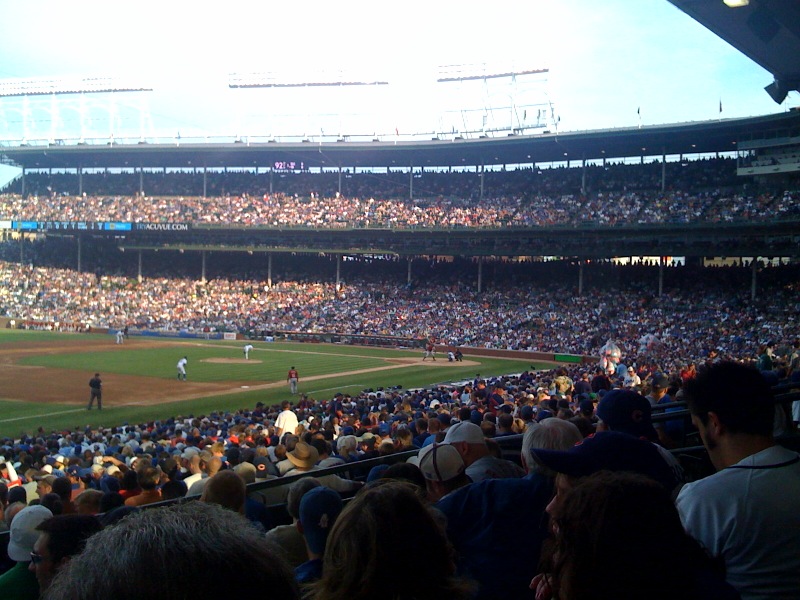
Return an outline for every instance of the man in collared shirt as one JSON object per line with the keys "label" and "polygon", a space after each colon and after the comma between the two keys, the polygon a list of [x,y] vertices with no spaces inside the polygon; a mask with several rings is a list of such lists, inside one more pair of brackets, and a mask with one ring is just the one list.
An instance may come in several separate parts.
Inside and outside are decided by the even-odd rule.
{"label": "man in collared shirt", "polygon": [[685,385],[684,397],[717,473],[683,487],[677,499],[677,506],[685,528],[715,557],[724,560],[728,582],[736,588],[743,600],[764,599],[787,599],[800,597],[800,513],[800,455],[776,444],[772,436],[775,405],[769,385],[757,370],[730,361],[713,365]]}

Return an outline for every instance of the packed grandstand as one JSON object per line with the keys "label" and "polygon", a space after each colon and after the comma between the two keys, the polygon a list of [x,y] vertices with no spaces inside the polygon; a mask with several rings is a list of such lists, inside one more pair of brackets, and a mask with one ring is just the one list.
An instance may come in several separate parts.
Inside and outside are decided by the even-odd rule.
{"label": "packed grandstand", "polygon": [[486,173],[482,190],[475,172],[423,172],[415,175],[412,190],[408,173],[347,173],[340,184],[337,173],[282,173],[271,185],[269,173],[241,172],[210,173],[206,181],[207,196],[203,196],[203,174],[178,172],[137,174],[86,173],[81,179],[82,193],[75,174],[27,173],[23,196],[21,179],[11,183],[0,196],[0,218],[16,221],[107,221],[145,223],[191,223],[201,225],[332,228],[469,228],[540,227],[591,224],[597,226],[674,223],[721,223],[798,218],[797,186],[758,185],[749,178],[737,181],[735,158],[719,158],[668,162],[662,187],[662,166],[658,161],[644,164],[613,164],[583,168],[526,168]]}

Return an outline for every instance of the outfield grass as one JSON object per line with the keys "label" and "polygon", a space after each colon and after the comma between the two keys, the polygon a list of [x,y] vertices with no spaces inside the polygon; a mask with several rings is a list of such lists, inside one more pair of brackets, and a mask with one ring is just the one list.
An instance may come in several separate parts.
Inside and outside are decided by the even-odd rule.
{"label": "outfield grass", "polygon": [[[281,343],[256,343],[249,363],[208,363],[201,360],[215,358],[241,359],[243,342],[194,340],[180,347],[175,346],[176,339],[164,339],[164,348],[115,347],[113,352],[86,351],[77,347],[74,353],[30,355],[21,360],[21,364],[77,370],[83,372],[115,373],[169,379],[175,378],[177,360],[185,354],[189,359],[188,375],[191,381],[257,385],[284,381],[289,367],[295,366],[300,373],[300,390],[318,400],[329,399],[337,391],[355,394],[367,388],[401,386],[407,389],[473,378],[478,372],[484,377],[524,371],[532,366],[528,361],[466,356],[465,359],[480,364],[464,366],[460,363],[449,363],[441,356],[435,365],[421,360],[421,352],[415,351],[321,344]],[[41,426],[45,431],[91,427],[107,427],[129,423],[253,407],[258,400],[271,405],[290,398],[287,385],[258,390],[242,388],[241,392],[146,406],[113,406],[113,391],[106,388],[104,410],[88,412],[80,406],[61,404],[45,404],[0,400],[0,436],[17,437],[23,433],[33,433]],[[70,339],[85,339],[81,336],[52,333],[0,330],[0,347],[26,341],[54,341],[62,345]],[[347,375],[343,373],[388,366],[384,358],[413,358],[421,361],[404,368]],[[546,364],[537,364],[537,368],[551,368]],[[305,381],[310,377],[322,377],[313,381]],[[114,342],[109,335],[109,349]]]}

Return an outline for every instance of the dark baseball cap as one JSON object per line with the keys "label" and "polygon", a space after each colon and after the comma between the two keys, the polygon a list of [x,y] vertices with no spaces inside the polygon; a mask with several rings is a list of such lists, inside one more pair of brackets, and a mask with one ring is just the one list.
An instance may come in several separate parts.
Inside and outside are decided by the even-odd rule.
{"label": "dark baseball cap", "polygon": [[647,476],[664,486],[667,490],[672,491],[681,481],[677,474],[662,456],[655,444],[624,433],[613,431],[605,431],[589,436],[568,450],[561,451],[532,448],[530,452],[536,461],[554,471],[575,477],[584,477],[602,470],[632,472]]}

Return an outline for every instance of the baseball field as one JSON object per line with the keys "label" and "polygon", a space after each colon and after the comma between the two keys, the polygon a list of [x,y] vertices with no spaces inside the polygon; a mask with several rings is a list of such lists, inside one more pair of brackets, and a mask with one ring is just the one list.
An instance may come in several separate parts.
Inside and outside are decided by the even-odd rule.
{"label": "baseball field", "polygon": [[[259,400],[269,405],[291,398],[286,380],[287,372],[293,365],[300,373],[299,391],[319,400],[329,399],[336,391],[355,394],[367,388],[400,386],[412,388],[473,378],[479,372],[483,377],[518,372],[531,368],[531,361],[465,355],[463,363],[450,362],[440,354],[436,362],[422,361],[421,350],[400,350],[324,344],[256,341],[247,361],[243,355],[244,342],[132,337],[117,345],[112,335],[78,334],[12,330],[0,330],[0,437],[13,437],[43,431],[107,426],[254,407]],[[90,378],[98,371],[103,382],[103,411],[87,411]],[[187,356],[187,381],[177,380],[177,361]],[[550,368],[550,364],[535,364],[539,368]]]}

